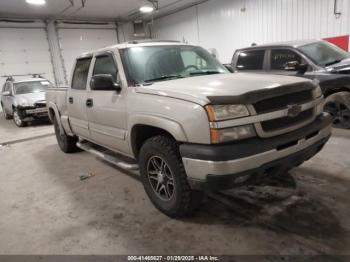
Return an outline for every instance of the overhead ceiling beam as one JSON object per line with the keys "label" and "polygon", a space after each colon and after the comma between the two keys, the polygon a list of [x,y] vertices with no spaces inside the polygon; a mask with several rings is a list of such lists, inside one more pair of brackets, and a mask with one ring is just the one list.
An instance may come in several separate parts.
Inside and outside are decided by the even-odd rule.
{"label": "overhead ceiling beam", "polygon": [[55,19],[57,17],[59,17],[63,14],[68,10],[74,6],[74,0],[68,0],[69,4],[68,6],[61,11],[55,15],[54,14]]}
{"label": "overhead ceiling beam", "polygon": [[88,0],[81,0],[81,6],[70,14],[68,15],[71,16],[72,16],[78,12],[82,9],[85,8],[86,2]]}

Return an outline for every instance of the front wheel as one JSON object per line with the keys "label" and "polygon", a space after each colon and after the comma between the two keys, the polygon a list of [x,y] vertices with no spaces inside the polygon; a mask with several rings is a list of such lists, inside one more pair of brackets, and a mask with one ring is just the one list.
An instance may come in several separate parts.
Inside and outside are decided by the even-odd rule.
{"label": "front wheel", "polygon": [[77,141],[78,143],[78,138],[69,136],[62,130],[62,133],[57,119],[54,115],[53,120],[56,138],[59,146],[61,150],[65,153],[73,153],[79,151],[79,149],[76,145]]}
{"label": "front wheel", "polygon": [[22,117],[20,113],[16,107],[13,111],[13,118],[14,122],[18,127],[22,127],[26,126],[26,122],[24,122]]}
{"label": "front wheel", "polygon": [[181,158],[179,154],[177,143],[172,139],[165,136],[157,136],[147,140],[141,148],[139,156],[139,162],[141,177],[146,193],[155,207],[168,216],[174,218],[183,217],[191,214],[200,205],[204,192],[192,190],[188,183],[187,178]]}
{"label": "front wheel", "polygon": [[333,126],[337,128],[349,129],[350,127],[350,93],[348,92],[340,92],[331,95],[327,97],[325,103],[324,110],[332,115],[333,119]]}

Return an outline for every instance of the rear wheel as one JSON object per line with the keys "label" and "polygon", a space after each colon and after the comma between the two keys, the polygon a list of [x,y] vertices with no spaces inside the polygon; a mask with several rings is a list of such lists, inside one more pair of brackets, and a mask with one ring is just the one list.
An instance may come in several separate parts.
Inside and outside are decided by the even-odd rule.
{"label": "rear wheel", "polygon": [[13,111],[13,118],[14,122],[18,127],[22,127],[26,126],[27,123],[23,121],[23,119],[20,113],[16,107]]}
{"label": "rear wheel", "polygon": [[333,119],[333,126],[337,128],[341,128],[348,129],[350,128],[350,93],[348,92],[341,92],[333,94],[326,98],[324,110],[332,115]]}
{"label": "rear wheel", "polygon": [[76,145],[77,141],[78,143],[78,139],[77,137],[67,136],[63,129],[61,133],[60,131],[60,127],[58,123],[58,121],[54,115],[53,120],[56,138],[59,146],[61,150],[65,153],[73,153],[79,151],[79,149]]}
{"label": "rear wheel", "polygon": [[141,177],[146,192],[153,204],[163,213],[173,218],[182,217],[189,215],[199,207],[204,193],[200,191],[195,191],[190,188],[181,158],[179,154],[177,143],[172,139],[165,136],[157,136],[147,140],[141,148],[139,158],[139,162]]}

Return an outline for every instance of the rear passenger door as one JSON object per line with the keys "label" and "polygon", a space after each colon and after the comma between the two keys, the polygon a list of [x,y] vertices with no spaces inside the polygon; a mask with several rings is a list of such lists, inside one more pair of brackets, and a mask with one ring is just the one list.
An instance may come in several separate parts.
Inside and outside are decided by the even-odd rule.
{"label": "rear passenger door", "polygon": [[67,97],[68,101],[67,101],[69,116],[70,123],[73,131],[77,135],[83,138],[90,139],[90,134],[87,115],[86,98],[87,100],[87,85],[89,76],[89,72],[92,59],[92,55],[91,57],[82,58],[77,60],[73,74],[71,84]]}
{"label": "rear passenger door", "polygon": [[266,51],[263,49],[260,49],[256,50],[246,50],[240,51],[235,59],[237,61],[233,61],[233,65],[235,65],[235,70],[237,71],[248,72],[263,73],[265,72],[267,68]]}

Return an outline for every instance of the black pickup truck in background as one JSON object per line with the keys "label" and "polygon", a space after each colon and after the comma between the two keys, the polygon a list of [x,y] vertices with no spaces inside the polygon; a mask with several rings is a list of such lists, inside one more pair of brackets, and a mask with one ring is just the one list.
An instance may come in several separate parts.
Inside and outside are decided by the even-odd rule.
{"label": "black pickup truck in background", "polygon": [[323,92],[326,98],[325,111],[329,112],[334,118],[333,127],[350,129],[350,54],[334,45],[325,41],[314,41],[301,41],[287,42],[253,46],[236,50],[231,63],[233,72],[249,72],[271,74],[279,74],[303,77],[319,81]]}

